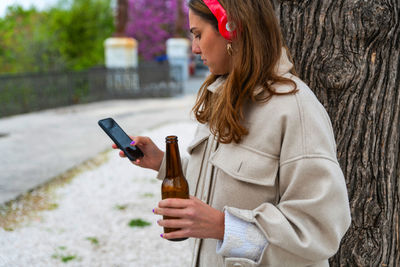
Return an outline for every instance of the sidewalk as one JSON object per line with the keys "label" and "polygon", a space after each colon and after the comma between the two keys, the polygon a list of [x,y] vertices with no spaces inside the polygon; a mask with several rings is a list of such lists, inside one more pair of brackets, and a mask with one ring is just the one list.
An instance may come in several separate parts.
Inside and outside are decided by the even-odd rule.
{"label": "sidewalk", "polygon": [[190,111],[195,100],[195,94],[205,78],[191,78],[185,85],[185,93],[182,97],[171,98],[120,100],[107,101],[61,108],[20,115],[0,119],[0,204],[3,204],[65,172],[68,170],[110,148],[111,143],[109,139],[97,124],[98,120],[107,117],[113,117],[127,133],[133,135],[142,134],[144,130],[154,128],[164,124],[175,122],[190,122]]}
{"label": "sidewalk", "polygon": [[[19,202],[15,203],[14,212],[19,214],[20,223],[16,226],[10,225],[4,229],[0,227],[0,267],[23,267],[27,266],[54,267],[60,266],[89,267],[181,267],[190,266],[191,258],[191,239],[179,242],[173,242],[162,239],[159,235],[164,231],[157,224],[158,216],[152,213],[161,197],[161,181],[155,180],[156,172],[138,167],[132,164],[126,159],[119,158],[117,151],[112,150],[96,157],[101,164],[84,170],[73,178],[69,183],[61,186],[56,184],[50,193],[42,190],[35,190],[32,194],[45,198],[50,208],[24,216]],[[152,138],[159,147],[165,149],[165,136],[172,133],[178,135],[181,155],[186,155],[186,148],[192,139],[196,124],[192,122],[181,122],[162,126],[142,133]]]}
{"label": "sidewalk", "polygon": [[[52,266],[100,267],[104,266],[127,267],[161,267],[190,266],[191,256],[191,239],[180,242],[170,242],[159,237],[163,230],[157,224],[158,217],[151,212],[160,199],[160,181],[155,179],[156,172],[135,166],[126,159],[119,158],[118,151],[111,149],[111,142],[96,123],[100,118],[112,117],[130,134],[140,134],[150,136],[160,148],[165,149],[165,136],[172,134],[178,135],[181,155],[186,154],[186,148],[192,139],[196,124],[189,117],[195,98],[194,93],[204,80],[198,77],[186,83],[185,90],[188,94],[175,98],[108,101],[44,111],[0,119],[0,132],[5,134],[0,140],[0,167],[2,171],[0,175],[0,205],[17,197],[31,190],[28,199],[24,198],[9,202],[11,206],[0,211],[0,255],[0,267]],[[52,178],[73,169],[67,183],[60,183]],[[8,216],[11,209],[11,224]],[[48,187],[37,187],[46,183]],[[88,163],[81,163],[89,159]]]}

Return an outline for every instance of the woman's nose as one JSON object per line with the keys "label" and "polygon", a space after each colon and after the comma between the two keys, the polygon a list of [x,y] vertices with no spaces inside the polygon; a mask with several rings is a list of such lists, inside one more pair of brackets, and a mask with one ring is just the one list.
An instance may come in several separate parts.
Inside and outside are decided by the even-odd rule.
{"label": "woman's nose", "polygon": [[193,40],[192,45],[192,53],[197,54],[201,54],[201,51],[199,46],[196,41],[197,40]]}

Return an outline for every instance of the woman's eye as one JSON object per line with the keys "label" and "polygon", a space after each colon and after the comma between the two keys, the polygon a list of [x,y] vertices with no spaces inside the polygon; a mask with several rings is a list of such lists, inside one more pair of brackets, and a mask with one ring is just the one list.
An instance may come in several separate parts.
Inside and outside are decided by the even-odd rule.
{"label": "woman's eye", "polygon": [[196,37],[194,38],[196,38],[200,39],[201,37],[201,35],[199,34],[194,36]]}

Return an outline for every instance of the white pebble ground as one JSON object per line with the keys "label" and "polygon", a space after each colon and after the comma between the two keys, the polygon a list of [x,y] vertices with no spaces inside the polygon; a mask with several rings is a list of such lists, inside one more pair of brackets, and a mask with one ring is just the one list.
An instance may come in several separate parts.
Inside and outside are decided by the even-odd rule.
{"label": "white pebble ground", "polygon": [[[160,199],[160,181],[155,179],[156,172],[135,166],[126,159],[121,159],[116,150],[107,152],[108,160],[94,169],[86,171],[78,175],[69,183],[60,187],[55,190],[57,208],[40,212],[22,225],[9,232],[0,227],[0,266],[24,267],[31,266],[37,267],[58,266],[121,266],[144,266],[152,267],[189,266],[191,258],[190,241],[174,242],[164,240],[159,236],[163,229],[155,223],[159,217],[153,214],[152,210]],[[152,138],[159,147],[165,150],[165,136],[173,134],[178,136],[181,155],[186,154],[186,148],[192,139],[195,129],[195,123],[179,123],[167,125],[147,132],[141,133]],[[129,227],[129,222],[134,219],[141,219],[152,224],[146,227]]]}

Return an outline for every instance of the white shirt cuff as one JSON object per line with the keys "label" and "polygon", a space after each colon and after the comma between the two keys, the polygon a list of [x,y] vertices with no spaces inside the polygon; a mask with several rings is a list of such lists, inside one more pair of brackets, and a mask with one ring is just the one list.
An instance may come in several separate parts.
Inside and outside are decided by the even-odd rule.
{"label": "white shirt cuff", "polygon": [[267,245],[269,244],[267,240],[259,228],[253,223],[247,222],[231,214],[227,211],[225,211],[225,224],[224,241],[217,241],[217,247],[216,252],[220,255],[226,257],[231,257],[246,258],[254,261],[258,261]]}

